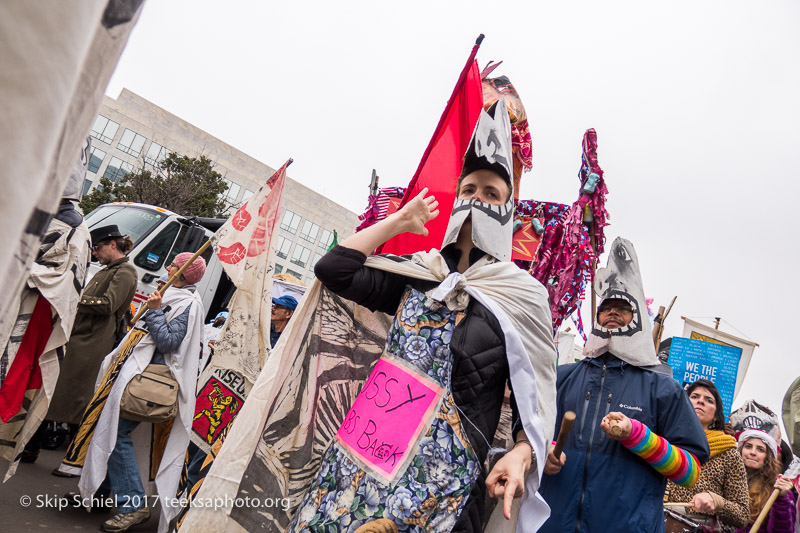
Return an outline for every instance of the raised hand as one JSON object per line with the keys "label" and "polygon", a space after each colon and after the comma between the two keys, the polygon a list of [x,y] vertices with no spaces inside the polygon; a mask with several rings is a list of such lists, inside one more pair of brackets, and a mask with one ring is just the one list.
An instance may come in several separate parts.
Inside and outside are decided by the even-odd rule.
{"label": "raised hand", "polygon": [[428,236],[428,229],[424,226],[430,221],[437,217],[439,213],[438,208],[438,202],[433,195],[427,196],[428,189],[424,188],[419,194],[412,199],[396,213],[392,216],[398,221],[399,228],[398,234],[406,232]]}

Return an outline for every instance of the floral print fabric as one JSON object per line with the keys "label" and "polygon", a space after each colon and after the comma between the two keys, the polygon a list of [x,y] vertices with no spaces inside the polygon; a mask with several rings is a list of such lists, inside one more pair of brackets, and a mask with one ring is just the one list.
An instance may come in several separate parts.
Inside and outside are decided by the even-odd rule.
{"label": "floral print fabric", "polygon": [[387,339],[387,352],[408,362],[445,388],[447,392],[436,416],[428,429],[422,433],[417,452],[404,472],[399,473],[393,484],[383,484],[352,460],[348,452],[334,440],[327,451],[320,467],[290,526],[288,531],[329,533],[351,532],[367,522],[381,518],[392,519],[401,532],[421,532],[444,533],[452,529],[469,496],[471,487],[479,472],[477,456],[468,442],[450,391],[452,356],[449,345],[459,315],[410,287],[404,295]]}

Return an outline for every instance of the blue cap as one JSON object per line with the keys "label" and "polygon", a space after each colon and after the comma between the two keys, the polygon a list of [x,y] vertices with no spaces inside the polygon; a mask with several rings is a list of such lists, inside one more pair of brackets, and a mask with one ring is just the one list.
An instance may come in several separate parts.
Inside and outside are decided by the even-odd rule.
{"label": "blue cap", "polygon": [[221,318],[227,318],[229,314],[227,311],[221,311],[216,315],[215,320]]}
{"label": "blue cap", "polygon": [[295,310],[298,304],[297,300],[293,296],[286,295],[279,298],[273,298],[272,300],[273,304],[284,306],[293,311]]}
{"label": "blue cap", "polygon": [[167,283],[168,279],[168,277],[166,273],[158,278],[158,281],[163,283]]}

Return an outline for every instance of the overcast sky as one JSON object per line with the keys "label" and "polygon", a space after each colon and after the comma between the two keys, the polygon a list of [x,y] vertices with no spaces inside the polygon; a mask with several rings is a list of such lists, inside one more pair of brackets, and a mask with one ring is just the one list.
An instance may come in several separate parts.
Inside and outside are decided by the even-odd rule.
{"label": "overcast sky", "polygon": [[147,2],[106,94],[116,98],[123,86],[276,169],[292,156],[291,177],[359,214],[365,208],[371,170],[377,169],[383,186],[409,184],[477,35],[487,35],[477,57],[482,68],[490,60],[505,62],[494,74],[507,75],[518,89],[528,114],[533,141],[533,171],[523,176],[520,198],[571,203],[577,199],[581,136],[591,126],[598,132],[599,156],[609,190],[608,245],[620,234],[635,243],[647,295],[663,306],[678,295],[665,336],[682,334],[682,315],[712,324],[711,317],[722,316],[724,330],[760,343],[735,406],[752,397],[779,411],[785,389],[800,373],[795,343],[797,301],[795,216],[798,193],[800,52],[799,2],[507,2],[490,7],[488,2],[270,2],[152,1]]}

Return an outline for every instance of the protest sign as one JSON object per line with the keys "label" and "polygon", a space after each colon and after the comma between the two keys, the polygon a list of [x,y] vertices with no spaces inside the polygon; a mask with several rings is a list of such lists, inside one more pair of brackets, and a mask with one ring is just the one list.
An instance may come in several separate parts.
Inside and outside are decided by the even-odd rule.
{"label": "protest sign", "polygon": [[699,379],[707,379],[715,384],[722,398],[725,416],[730,414],[735,392],[740,358],[742,353],[741,348],[717,343],[684,338],[674,337],[671,344],[668,364],[673,368],[673,376],[683,387]]}

